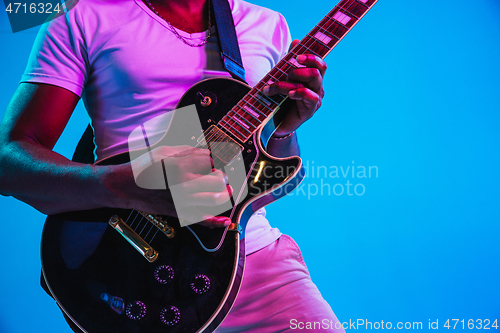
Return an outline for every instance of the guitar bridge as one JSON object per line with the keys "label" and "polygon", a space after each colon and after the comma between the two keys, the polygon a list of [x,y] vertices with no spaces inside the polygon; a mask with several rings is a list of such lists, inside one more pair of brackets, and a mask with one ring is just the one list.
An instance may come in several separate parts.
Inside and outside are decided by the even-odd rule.
{"label": "guitar bridge", "polygon": [[142,211],[138,211],[139,213],[151,223],[159,229],[169,238],[173,238],[175,235],[175,229],[169,226],[166,221],[161,218],[160,216],[152,214],[147,213]]}
{"label": "guitar bridge", "polygon": [[146,259],[151,263],[158,259],[158,252],[156,251],[146,242],[127,224],[119,217],[117,215],[113,215],[109,220],[109,225],[116,230]]}

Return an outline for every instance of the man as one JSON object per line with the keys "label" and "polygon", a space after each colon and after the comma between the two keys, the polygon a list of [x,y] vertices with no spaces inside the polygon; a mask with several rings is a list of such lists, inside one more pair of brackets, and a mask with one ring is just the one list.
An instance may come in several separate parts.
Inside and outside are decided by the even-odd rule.
{"label": "man", "polygon": [[[65,15],[43,26],[36,42],[25,73],[0,126],[0,173],[2,177],[1,194],[13,196],[48,214],[105,207],[132,208],[158,214],[176,215],[170,191],[147,190],[136,185],[130,163],[112,166],[85,165],[73,162],[51,151],[81,96],[92,119],[96,145],[96,161],[127,150],[127,139],[132,129],[153,118],[158,110],[172,110],[184,91],[202,78],[224,75],[215,38],[209,1],[205,0],[113,0],[83,0]],[[247,255],[246,272],[239,295],[229,315],[219,328],[218,332],[264,331],[271,332],[289,329],[291,320],[304,321],[336,320],[335,316],[310,279],[299,250],[293,240],[271,227],[265,218],[265,212],[260,211],[249,220],[246,239]],[[289,31],[283,17],[277,13],[239,0],[230,1],[248,84],[253,85],[287,52],[290,43]],[[322,78],[326,69],[325,63],[314,55],[305,54],[296,58],[304,67],[290,71],[287,81],[274,83],[264,90],[267,95],[284,94],[296,101],[267,145],[268,152],[275,156],[298,155],[299,151],[295,131],[319,109],[323,95]],[[228,226],[228,218],[210,216],[197,211],[195,207],[220,204],[229,200],[224,173],[214,172],[209,182],[200,180],[197,167],[209,159],[207,150],[193,149],[179,153],[174,147],[161,147],[153,151],[156,160],[163,160],[178,172],[179,183],[190,181],[191,187],[185,190],[185,205],[198,213],[204,224],[213,227]]]}

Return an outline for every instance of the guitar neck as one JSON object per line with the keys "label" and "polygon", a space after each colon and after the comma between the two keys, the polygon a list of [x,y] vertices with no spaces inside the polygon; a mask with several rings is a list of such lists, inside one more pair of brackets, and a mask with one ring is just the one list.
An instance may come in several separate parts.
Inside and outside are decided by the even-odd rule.
{"label": "guitar neck", "polygon": [[297,55],[306,53],[313,54],[323,59],[375,4],[379,0],[342,0],[270,71],[267,75],[252,88],[250,92],[221,119],[219,126],[231,134],[240,141],[245,142],[276,112],[278,108],[288,97],[281,94],[270,97],[263,94],[262,89],[266,86],[276,82],[286,80],[288,72],[294,68],[304,67],[296,59]]}

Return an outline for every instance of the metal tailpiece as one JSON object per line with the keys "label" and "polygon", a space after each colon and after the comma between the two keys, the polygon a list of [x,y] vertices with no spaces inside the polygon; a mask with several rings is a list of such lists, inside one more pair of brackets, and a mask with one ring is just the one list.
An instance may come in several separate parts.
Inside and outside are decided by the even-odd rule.
{"label": "metal tailpiece", "polygon": [[158,256],[158,252],[156,251],[147,243],[127,224],[119,217],[117,215],[113,215],[109,220],[109,224],[123,236],[129,243],[151,263],[157,260]]}

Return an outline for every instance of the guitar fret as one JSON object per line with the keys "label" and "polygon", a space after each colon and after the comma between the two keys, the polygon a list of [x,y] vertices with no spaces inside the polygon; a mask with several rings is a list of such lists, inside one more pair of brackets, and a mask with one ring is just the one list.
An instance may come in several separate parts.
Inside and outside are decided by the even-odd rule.
{"label": "guitar fret", "polygon": [[365,3],[369,1],[365,0],[356,0],[356,2],[360,3],[360,4],[366,8],[367,8],[368,11],[369,7],[369,6]]}
{"label": "guitar fret", "polygon": [[341,23],[345,25],[347,25],[352,19],[350,16],[344,13],[344,10],[341,9],[335,13],[332,18]]}
{"label": "guitar fret", "polygon": [[[270,73],[272,72],[269,72],[267,76],[270,76],[271,78],[271,79],[267,81],[272,81],[270,80],[274,81],[272,83],[279,81],[279,79],[275,77]],[[257,86],[255,87],[259,89],[262,88],[261,86],[260,88]]]}
{"label": "guitar fret", "polygon": [[319,43],[323,46],[329,49],[330,49],[330,46],[327,44],[331,42],[332,38],[329,37],[325,35],[325,37],[328,37],[329,39],[327,43],[326,44],[321,40],[314,36],[310,36],[310,38],[314,39],[315,41]]}
{"label": "guitar fret", "polygon": [[334,11],[335,9],[335,8],[340,9],[346,9],[346,6],[348,6],[352,4],[353,2],[354,4],[354,0],[344,0],[340,2],[335,6]]}
{"label": "guitar fret", "polygon": [[306,67],[306,66],[299,63],[298,62],[295,57],[292,56],[289,61],[284,58],[282,59],[286,62],[293,68],[301,68]]}
{"label": "guitar fret", "polygon": [[[246,105],[242,108],[245,110],[252,109],[250,110],[258,111],[259,113],[264,115],[264,119],[268,117],[270,113],[268,113],[266,112],[265,105],[261,104],[259,105],[263,106],[263,108],[262,110],[257,107],[258,106],[253,105],[251,101],[248,101],[244,99],[243,101]],[[259,122],[262,123],[262,121]]]}
{"label": "guitar fret", "polygon": [[278,82],[281,78],[281,76],[287,76],[287,73],[283,71],[278,67],[275,67],[274,70],[276,70],[282,73],[278,79]]}
{"label": "guitar fret", "polygon": [[236,138],[238,140],[244,141],[247,140],[247,137],[244,135],[238,132],[231,131],[231,130],[224,127],[221,127],[224,129],[230,134]]}
{"label": "guitar fret", "polygon": [[336,24],[337,24],[348,30],[349,30],[349,27],[343,24],[343,23],[336,20],[332,17],[327,16],[327,18]]}
{"label": "guitar fret", "polygon": [[327,30],[323,28],[318,26],[318,29],[313,29],[313,31],[311,31],[311,33],[315,31],[314,36],[316,36],[316,34],[321,33],[331,38],[331,40],[328,44],[328,47],[329,51],[327,52],[331,51],[340,40],[340,38],[332,34]]}
{"label": "guitar fret", "polygon": [[321,32],[328,36],[335,39],[339,40],[339,38],[335,35],[330,32],[326,29],[320,26],[315,26],[319,29],[323,31]]}
{"label": "guitar fret", "polygon": [[[265,104],[261,103],[260,104],[260,105],[264,106],[266,108],[270,111],[271,111],[271,113],[275,111]],[[253,95],[250,95],[250,97],[251,97],[257,101],[260,102],[260,99],[256,99],[258,98]],[[246,101],[244,101],[248,104],[252,106],[254,106],[250,103],[252,102]],[[261,111],[263,111],[262,109]]]}
{"label": "guitar fret", "polygon": [[267,106],[268,109],[272,111],[270,112],[274,112],[274,108],[276,108],[279,104],[279,102],[275,101],[272,96],[268,96],[264,94],[261,90],[257,90],[259,91],[258,96],[259,96],[258,100],[264,102],[264,106]]}
{"label": "guitar fret", "polygon": [[321,33],[317,33],[318,37],[318,38],[313,38],[315,37],[308,36],[304,39],[302,45],[312,51],[319,57],[324,57],[331,49],[331,48],[335,45],[336,41],[335,39],[335,43],[332,43],[332,47],[325,45],[318,40],[319,37],[320,38],[325,37],[325,42],[331,42],[331,39],[328,37],[319,35]]}
{"label": "guitar fret", "polygon": [[275,77],[271,77],[270,79],[265,82],[267,83],[265,84],[270,85],[276,82],[277,81],[273,78]]}
{"label": "guitar fret", "polygon": [[340,40],[341,39],[346,35],[349,30],[349,29],[344,26],[336,21],[334,20],[330,20],[329,22],[330,26],[327,28],[328,30],[329,31]]}
{"label": "guitar fret", "polygon": [[[252,114],[253,113],[248,112],[240,106],[238,105],[236,105],[235,108],[239,108],[245,115],[249,115],[251,117],[255,120],[256,120],[258,124],[257,127],[261,124],[261,121]],[[237,113],[239,112],[234,111],[234,107],[232,111],[229,112],[233,112]]]}
{"label": "guitar fret", "polygon": [[222,125],[221,128],[225,130],[230,134],[236,138],[238,140],[244,141],[247,140],[247,137],[239,132],[240,131],[233,131],[230,129]]}
{"label": "guitar fret", "polygon": [[[266,114],[261,112],[260,110],[256,108],[254,109],[252,105],[244,99],[243,99],[240,101],[247,104],[250,106],[247,110],[247,107],[243,106],[237,106],[239,107],[243,110],[249,112],[250,114],[257,115],[257,117],[263,116],[264,117],[264,121],[267,116]],[[256,119],[260,120],[258,121],[262,123],[263,119],[262,121],[258,118]]]}
{"label": "guitar fret", "polygon": [[337,13],[341,12],[340,13],[350,18],[349,22],[350,21],[353,19],[358,21],[359,17],[355,15],[348,9],[352,8],[350,7],[347,9],[341,8]]}
{"label": "guitar fret", "polygon": [[305,48],[306,49],[311,53],[317,56],[321,57],[321,56],[312,50],[308,47],[306,47],[303,43],[299,43],[298,45]]}
{"label": "guitar fret", "polygon": [[354,16],[359,20],[360,18],[368,9],[365,4],[360,3],[356,1],[354,3],[349,6],[348,10],[350,14]]}
{"label": "guitar fret", "polygon": [[[226,115],[225,117],[221,119],[221,123],[223,121],[224,123],[235,131],[243,137],[245,137],[246,136],[242,133],[235,127],[226,120],[225,121]],[[227,128],[225,129],[232,133],[234,134],[232,135],[236,135],[236,133],[234,133],[229,129]]]}
{"label": "guitar fret", "polygon": [[[240,126],[238,121],[232,118],[229,118],[229,121],[233,121],[234,124],[231,124],[227,121],[225,121],[227,124],[231,126],[231,128],[232,128],[238,132],[243,136],[245,136],[245,134],[240,131],[239,128],[244,129],[242,130],[246,131],[251,134],[252,132],[248,130],[248,129],[241,125]],[[237,127],[235,127],[236,125]]]}
{"label": "guitar fret", "polygon": [[234,113],[239,116],[239,118],[244,120],[245,122],[249,124],[249,126],[253,127],[254,129],[258,128],[256,126],[243,116],[241,114],[237,113]]}
{"label": "guitar fret", "polygon": [[[248,131],[250,129],[249,125],[248,125],[241,121],[241,116],[240,118],[234,117],[230,118],[235,122],[236,122],[246,130]],[[251,132],[250,130],[249,132]]]}

